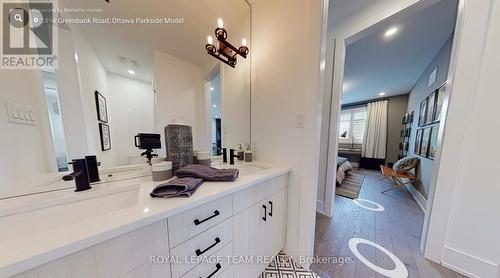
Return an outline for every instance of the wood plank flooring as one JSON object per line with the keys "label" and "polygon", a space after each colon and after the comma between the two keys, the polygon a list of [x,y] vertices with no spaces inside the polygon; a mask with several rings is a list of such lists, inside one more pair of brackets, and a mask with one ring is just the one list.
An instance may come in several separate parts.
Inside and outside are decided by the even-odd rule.
{"label": "wood plank flooring", "polygon": [[[317,213],[316,223],[315,256],[322,257],[348,257],[352,259],[350,263],[343,263],[313,264],[311,269],[324,278],[337,277],[353,278],[378,277],[386,277],[373,270],[357,259],[351,251],[348,244],[349,239],[356,237],[365,239],[375,242],[390,251],[404,263],[408,271],[408,277],[419,277],[423,278],[442,277],[451,278],[466,277],[424,258],[419,249],[420,238],[424,215],[412,197],[403,189],[397,189],[381,194],[380,192],[391,187],[390,183],[378,180],[382,177],[378,171],[362,170],[357,172],[366,176],[360,194],[358,198],[370,200],[382,205],[386,210],[379,212],[368,210],[354,204],[351,199],[336,196],[334,208],[334,216],[330,218]],[[362,243],[359,247],[360,253],[371,262],[380,267],[391,269],[395,267],[394,263],[386,254],[375,248]]]}

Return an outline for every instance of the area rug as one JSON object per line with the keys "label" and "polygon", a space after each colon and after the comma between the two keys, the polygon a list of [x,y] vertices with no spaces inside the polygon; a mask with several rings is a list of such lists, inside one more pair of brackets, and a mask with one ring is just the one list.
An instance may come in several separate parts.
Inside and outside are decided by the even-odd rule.
{"label": "area rug", "polygon": [[306,270],[295,262],[294,260],[284,253],[280,252],[277,256],[265,270],[259,278],[321,278],[316,274]]}
{"label": "area rug", "polygon": [[345,178],[340,186],[336,188],[336,194],[347,198],[353,199],[357,198],[361,189],[365,176],[360,174],[352,173]]}

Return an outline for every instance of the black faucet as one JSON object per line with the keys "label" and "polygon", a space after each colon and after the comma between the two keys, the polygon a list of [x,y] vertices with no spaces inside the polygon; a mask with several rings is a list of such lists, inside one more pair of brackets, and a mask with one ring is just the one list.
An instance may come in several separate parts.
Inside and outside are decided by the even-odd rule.
{"label": "black faucet", "polygon": [[222,148],[223,162],[226,163],[227,163],[227,148]]}
{"label": "black faucet", "polygon": [[85,156],[85,158],[87,169],[89,180],[90,183],[99,182],[100,180],[99,174],[98,167],[101,163],[97,161],[97,157],[94,155],[90,156]]}
{"label": "black faucet", "polygon": [[234,153],[237,153],[237,150],[233,149],[230,149],[230,165],[234,165],[234,160],[235,156],[236,158],[240,158],[238,157],[240,156]]}
{"label": "black faucet", "polygon": [[87,164],[85,159],[75,159],[68,163],[73,165],[73,173],[63,176],[63,180],[66,181],[75,180],[76,187],[75,192],[84,191],[90,189],[91,189],[90,184],[89,177],[87,169]]}

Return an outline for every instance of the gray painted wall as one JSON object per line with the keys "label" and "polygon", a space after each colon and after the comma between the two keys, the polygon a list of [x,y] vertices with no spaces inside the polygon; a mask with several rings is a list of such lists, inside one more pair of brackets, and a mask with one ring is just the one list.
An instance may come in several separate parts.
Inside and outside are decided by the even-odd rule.
{"label": "gray painted wall", "polygon": [[389,98],[388,108],[387,135],[386,160],[388,162],[396,162],[398,159],[399,147],[399,143],[401,143],[402,139],[400,136],[400,131],[402,128],[401,118],[407,113],[409,96],[407,94]]}
{"label": "gray painted wall", "polygon": [[[418,126],[419,103],[446,81],[448,73],[449,63],[451,53],[453,34],[445,43],[439,52],[423,73],[411,91],[408,100],[408,112],[415,111],[415,117],[412,126],[410,141],[409,152],[410,154],[414,154],[415,139]],[[418,156],[421,160],[419,165],[416,170],[417,180],[414,184],[415,188],[427,199],[429,190],[430,182],[434,165],[434,161],[424,157]],[[428,88],[428,81],[430,73],[438,66],[436,81]]]}

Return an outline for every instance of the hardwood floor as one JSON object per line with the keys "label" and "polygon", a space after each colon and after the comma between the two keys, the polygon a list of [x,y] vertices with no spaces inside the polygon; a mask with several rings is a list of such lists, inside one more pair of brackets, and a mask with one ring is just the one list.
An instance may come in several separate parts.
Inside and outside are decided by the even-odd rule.
{"label": "hardwood floor", "polygon": [[[424,258],[419,249],[420,238],[424,215],[409,193],[402,189],[397,189],[381,194],[382,190],[390,188],[392,184],[378,180],[382,177],[378,171],[361,170],[357,172],[366,176],[358,198],[373,201],[383,206],[385,210],[381,212],[368,210],[356,205],[351,199],[336,196],[334,214],[332,219],[317,213],[316,223],[315,256],[324,257],[351,258],[352,262],[343,264],[339,263],[315,264],[310,268],[322,277],[343,277],[347,278],[356,277],[387,277],[368,267],[353,255],[348,243],[351,238],[361,238],[373,241],[391,252],[403,262],[408,271],[408,277],[419,277],[423,278],[440,277],[450,278],[455,277],[465,277]],[[396,266],[388,256],[379,250],[366,244],[359,244],[358,251],[369,261],[378,266],[387,269],[392,269]]]}

